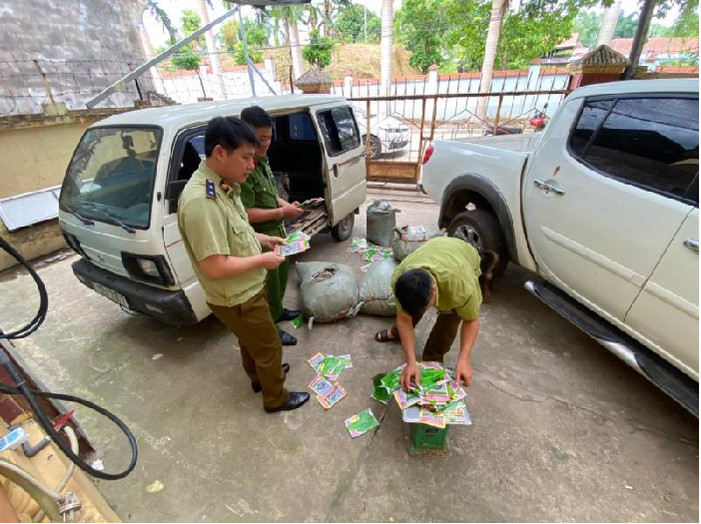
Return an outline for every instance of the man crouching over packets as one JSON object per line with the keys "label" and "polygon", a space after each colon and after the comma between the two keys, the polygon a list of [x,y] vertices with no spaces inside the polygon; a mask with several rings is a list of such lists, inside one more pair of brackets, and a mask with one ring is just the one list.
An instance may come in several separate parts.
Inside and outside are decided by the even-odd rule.
{"label": "man crouching over packets", "polygon": [[460,348],[455,369],[455,380],[470,386],[473,373],[470,356],[479,331],[479,312],[482,302],[483,295],[488,296],[493,270],[499,261],[499,256],[491,251],[478,251],[469,244],[457,238],[437,237],[406,257],[395,270],[392,276],[392,287],[395,295],[397,312],[395,326],[376,333],[375,340],[381,342],[397,341],[401,343],[406,359],[406,365],[400,377],[400,382],[404,390],[408,390],[412,383],[418,384],[420,371],[416,358],[415,337],[414,329],[427,310],[433,307],[437,309],[438,315],[423,351],[422,360],[443,363],[444,355],[450,350],[459,329]]}
{"label": "man crouching over packets", "polygon": [[216,117],[207,126],[204,142],[206,158],[188,181],[180,197],[178,208],[178,223],[185,247],[198,279],[206,294],[207,303],[217,318],[238,337],[243,367],[249,377],[254,392],[262,391],[264,409],[268,412],[296,409],[309,400],[309,394],[304,392],[289,392],[283,387],[289,364],[282,364],[282,347],[276,326],[270,312],[265,293],[266,270],[277,268],[285,259],[272,251],[262,253],[261,245],[271,248],[284,242],[282,238],[255,233],[248,221],[246,211],[240,199],[240,187],[254,167],[255,151],[258,141],[251,128],[240,120],[232,117]]}

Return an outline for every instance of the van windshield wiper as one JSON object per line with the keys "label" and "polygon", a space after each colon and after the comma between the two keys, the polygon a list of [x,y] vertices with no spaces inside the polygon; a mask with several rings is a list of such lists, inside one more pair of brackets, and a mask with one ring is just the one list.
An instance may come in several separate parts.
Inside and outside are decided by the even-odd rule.
{"label": "van windshield wiper", "polygon": [[135,233],[135,229],[122,221],[114,214],[103,207],[93,202],[87,201],[81,203],[81,206],[89,208],[89,209],[99,211],[110,219],[109,222],[118,225],[128,232],[133,234]]}
{"label": "van windshield wiper", "polygon": [[75,207],[67,205],[64,205],[63,208],[64,209],[71,214],[78,218],[83,224],[88,225],[94,225],[94,221],[93,220],[86,217],[79,213],[75,208]]}

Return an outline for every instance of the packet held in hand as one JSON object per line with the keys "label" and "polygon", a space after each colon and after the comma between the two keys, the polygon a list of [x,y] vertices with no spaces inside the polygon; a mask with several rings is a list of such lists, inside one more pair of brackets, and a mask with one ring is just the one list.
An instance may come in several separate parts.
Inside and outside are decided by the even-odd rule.
{"label": "packet held in hand", "polygon": [[307,209],[317,207],[323,203],[325,198],[319,197],[316,198],[308,199],[298,204],[300,208]]}
{"label": "packet held in hand", "polygon": [[344,423],[353,439],[380,425],[370,408],[359,413],[345,420]]}
{"label": "packet held in hand", "polygon": [[275,246],[274,252],[281,256],[288,256],[303,252],[310,248],[309,242],[310,236],[302,232],[296,232],[289,235],[285,238],[285,243],[282,245]]}

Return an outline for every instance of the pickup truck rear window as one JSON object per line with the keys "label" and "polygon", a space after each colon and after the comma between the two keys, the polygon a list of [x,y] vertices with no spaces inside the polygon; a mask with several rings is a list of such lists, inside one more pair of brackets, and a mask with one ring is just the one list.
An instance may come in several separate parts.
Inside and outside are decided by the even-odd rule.
{"label": "pickup truck rear window", "polygon": [[601,173],[652,191],[698,204],[699,130],[699,99],[667,97],[641,98],[586,101],[570,139],[570,151],[579,159],[592,168]]}

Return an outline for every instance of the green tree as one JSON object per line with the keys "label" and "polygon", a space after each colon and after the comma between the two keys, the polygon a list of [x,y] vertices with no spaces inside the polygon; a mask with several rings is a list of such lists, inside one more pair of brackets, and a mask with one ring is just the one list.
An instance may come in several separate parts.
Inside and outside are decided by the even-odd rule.
{"label": "green tree", "polygon": [[177,69],[186,70],[191,70],[196,72],[202,91],[203,97],[207,97],[204,86],[199,70],[199,66],[202,58],[189,46],[184,46],[177,52],[179,53],[173,55],[171,62]]}
{"label": "green tree", "polygon": [[[398,39],[412,54],[409,64],[425,73],[432,64],[440,66],[445,62],[446,58],[445,52],[446,36],[450,29],[451,19],[445,15],[454,4],[474,3],[474,0],[468,0],[464,2],[460,0],[404,0],[401,8],[395,14],[395,33]],[[469,26],[468,22],[463,26]]]}
{"label": "green tree", "polygon": [[[380,40],[381,26],[381,21],[379,17],[370,11],[367,11],[367,19],[364,6],[357,4],[352,4],[347,7],[341,9],[332,22],[332,26],[335,33],[342,36],[345,42],[365,42],[378,43]],[[367,32],[367,39],[364,38]]]}
{"label": "green tree", "polygon": [[[660,2],[654,16],[660,19],[665,17],[673,7],[677,7],[681,10],[679,16],[666,35],[661,35],[663,36],[688,38],[687,37],[699,37],[699,27],[698,0],[666,0]],[[640,4],[642,5],[643,0],[639,0]]]}
{"label": "green tree", "polygon": [[623,12],[620,13],[614,34],[614,38],[633,38],[639,22],[639,13],[635,12],[631,13],[627,16],[622,16]]}
{"label": "green tree", "polygon": [[[193,33],[201,27],[201,18],[197,12],[190,10],[184,10],[181,18],[182,26],[181,26],[183,34],[187,37]],[[206,47],[205,36],[201,36],[192,42],[192,47],[195,51],[203,49]]]}
{"label": "green tree", "polygon": [[[246,39],[248,46],[248,51],[249,57],[253,62],[258,63],[263,60],[263,53],[261,48],[267,45],[269,35],[267,27],[259,22],[251,20],[245,19],[244,24],[246,32]],[[236,63],[240,65],[246,65],[245,55],[239,25],[239,31],[237,41],[232,48],[227,45],[227,49],[231,52],[233,52]]]}
{"label": "green tree", "polygon": [[311,64],[320,68],[323,68],[329,65],[331,61],[331,53],[335,44],[333,40],[325,37],[321,37],[318,29],[313,29],[310,33],[310,43],[302,49],[303,58]]}
{"label": "green tree", "polygon": [[[504,14],[501,33],[497,46],[494,65],[495,70],[527,67],[533,59],[553,50],[561,42],[571,36],[576,16],[582,8],[591,5],[595,0],[527,0],[522,2],[518,11],[507,10]],[[453,47],[452,55],[458,66],[470,70],[479,69],[484,57],[484,38],[490,21],[491,3],[474,0],[453,0],[446,14],[450,20],[462,20],[461,24],[453,26],[448,33],[444,43]],[[593,27],[595,22],[588,21],[589,26]]]}
{"label": "green tree", "polygon": [[576,16],[573,27],[573,32],[579,34],[579,41],[586,47],[590,48],[595,46],[602,23],[604,14],[590,11],[582,11]]}
{"label": "green tree", "polygon": [[146,0],[147,8],[150,14],[160,22],[169,34],[169,39],[176,42],[177,32],[169,16],[160,6],[156,0]]}

